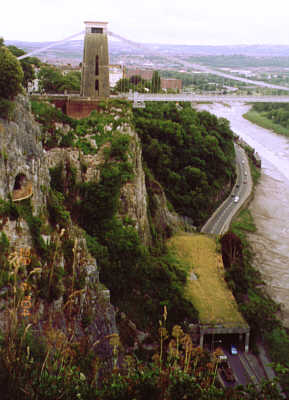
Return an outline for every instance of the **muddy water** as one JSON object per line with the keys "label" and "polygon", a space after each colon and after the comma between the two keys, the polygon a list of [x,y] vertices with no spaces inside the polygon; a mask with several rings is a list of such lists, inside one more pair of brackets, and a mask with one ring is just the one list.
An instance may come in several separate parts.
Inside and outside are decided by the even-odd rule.
{"label": "muddy water", "polygon": [[219,117],[225,117],[230,121],[232,130],[242,138],[257,151],[262,161],[262,173],[260,181],[255,190],[255,197],[249,207],[257,227],[257,232],[250,235],[250,241],[256,254],[254,260],[255,267],[259,269],[267,285],[268,291],[272,298],[282,304],[282,319],[285,325],[289,327],[289,139],[257,126],[244,119],[241,115],[248,111],[249,106],[238,104],[228,107],[220,104],[200,105],[198,109],[205,109],[215,114]]}

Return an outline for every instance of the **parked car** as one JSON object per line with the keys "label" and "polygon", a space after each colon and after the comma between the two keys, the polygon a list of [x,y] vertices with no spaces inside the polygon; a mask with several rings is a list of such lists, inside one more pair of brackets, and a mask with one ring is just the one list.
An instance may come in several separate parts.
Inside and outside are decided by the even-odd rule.
{"label": "parked car", "polygon": [[230,353],[233,355],[237,355],[238,353],[237,347],[233,345],[231,345],[230,349]]}
{"label": "parked car", "polygon": [[239,196],[235,196],[234,201],[234,203],[237,203],[239,200]]}

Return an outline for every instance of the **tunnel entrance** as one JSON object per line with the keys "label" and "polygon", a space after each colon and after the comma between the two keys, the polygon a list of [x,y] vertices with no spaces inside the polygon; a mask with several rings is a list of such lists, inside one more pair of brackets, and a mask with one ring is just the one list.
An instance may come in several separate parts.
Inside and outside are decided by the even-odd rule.
{"label": "tunnel entrance", "polygon": [[214,351],[217,347],[221,347],[229,350],[232,345],[238,347],[242,351],[248,352],[249,348],[250,328],[247,324],[241,325],[233,325],[229,326],[217,325],[200,325],[200,346],[206,348],[210,351]]}

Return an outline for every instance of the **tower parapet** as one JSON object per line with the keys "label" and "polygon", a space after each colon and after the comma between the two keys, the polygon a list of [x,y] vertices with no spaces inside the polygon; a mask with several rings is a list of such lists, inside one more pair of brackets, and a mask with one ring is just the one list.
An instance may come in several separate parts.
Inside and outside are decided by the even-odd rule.
{"label": "tower parapet", "polygon": [[108,50],[107,27],[108,23],[106,22],[85,21],[85,34],[83,58],[82,69],[81,92],[81,96],[93,98],[104,98],[109,97],[110,92],[109,79],[109,63]]}

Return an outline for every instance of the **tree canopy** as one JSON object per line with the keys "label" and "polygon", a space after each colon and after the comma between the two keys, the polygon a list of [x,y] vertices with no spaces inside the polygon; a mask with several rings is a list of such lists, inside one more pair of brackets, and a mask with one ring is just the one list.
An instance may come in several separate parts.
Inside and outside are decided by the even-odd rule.
{"label": "tree canopy", "polygon": [[134,111],[136,129],[140,135],[143,147],[143,156],[153,175],[164,187],[167,197],[177,212],[193,219],[196,225],[202,223],[212,210],[216,207],[216,203],[225,195],[225,186],[229,192],[234,175],[234,157],[233,134],[227,123],[206,111],[198,112],[192,109],[189,103],[184,103],[177,108],[173,103],[147,103],[145,109],[138,109]]}
{"label": "tree canopy", "polygon": [[[27,57],[19,61],[23,70],[24,75],[23,80],[23,87],[27,87],[29,82],[31,82],[35,79],[34,64],[35,66],[39,66],[41,65],[41,61],[36,57]],[[11,46],[7,46],[7,47],[11,52],[14,56],[19,57],[26,54],[27,53],[23,50],[13,45],[9,45]]]}
{"label": "tree canopy", "polygon": [[80,91],[80,86],[81,74],[77,71],[73,71],[69,72],[65,75],[62,74],[61,71],[53,67],[45,65],[41,68],[39,74],[39,82],[40,86],[44,91],[49,92],[58,93],[62,93],[65,91],[63,90]]}
{"label": "tree canopy", "polygon": [[5,46],[1,46],[0,49],[0,97],[7,99],[13,99],[17,94],[21,92],[22,88],[22,84],[24,75],[20,62],[17,59]]}

